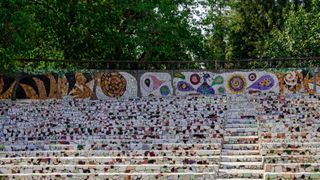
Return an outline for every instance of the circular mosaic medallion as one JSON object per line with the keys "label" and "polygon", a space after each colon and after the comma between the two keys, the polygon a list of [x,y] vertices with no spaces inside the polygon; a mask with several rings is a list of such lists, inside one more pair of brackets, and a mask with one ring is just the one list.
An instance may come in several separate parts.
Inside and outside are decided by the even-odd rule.
{"label": "circular mosaic medallion", "polygon": [[255,73],[251,73],[248,75],[248,79],[251,81],[255,81],[257,76]]}
{"label": "circular mosaic medallion", "polygon": [[179,81],[177,85],[177,89],[180,91],[184,92],[189,91],[193,91],[194,89],[191,85],[186,82],[182,81]]}
{"label": "circular mosaic medallion", "polygon": [[103,73],[101,76],[101,88],[104,94],[110,97],[119,97],[123,95],[125,93],[126,89],[126,80],[121,74],[117,72],[112,72],[114,73]]}
{"label": "circular mosaic medallion", "polygon": [[199,84],[200,80],[200,76],[197,74],[193,74],[190,76],[190,80],[191,84],[195,85]]}
{"label": "circular mosaic medallion", "polygon": [[244,77],[240,75],[234,74],[236,75],[234,75],[230,78],[229,79],[227,83],[228,87],[228,88],[232,93],[237,94],[244,92],[246,87],[246,82]]}
{"label": "circular mosaic medallion", "polygon": [[170,94],[170,90],[168,86],[164,85],[166,86],[162,86],[160,89],[160,92],[162,96],[166,96]]}

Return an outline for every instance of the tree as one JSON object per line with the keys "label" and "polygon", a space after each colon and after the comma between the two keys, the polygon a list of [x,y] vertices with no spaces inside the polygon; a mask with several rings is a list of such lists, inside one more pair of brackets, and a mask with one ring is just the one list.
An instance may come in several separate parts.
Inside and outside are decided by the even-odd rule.
{"label": "tree", "polygon": [[264,50],[263,56],[268,57],[315,57],[320,55],[320,8],[319,4],[320,4],[317,0],[313,0],[312,3],[312,8],[309,10],[303,7],[305,6],[300,6],[297,11],[291,10],[284,24],[283,30],[278,29],[274,29],[270,34],[266,42]]}
{"label": "tree", "polygon": [[166,0],[154,1],[145,1],[141,0],[131,1],[117,1],[113,0],[109,1],[77,0],[17,0],[13,1],[5,0],[1,3],[1,13],[5,15],[1,20],[0,32],[4,35],[0,41],[1,55],[6,57],[11,60],[17,58],[28,58],[78,60],[88,59],[121,60],[157,61],[166,60],[189,60],[206,58],[205,39],[201,33],[201,29],[191,25],[192,11],[191,7],[195,5],[198,1],[188,0],[170,1]]}
{"label": "tree", "polygon": [[8,0],[3,0],[0,4],[0,35],[0,69],[7,71],[15,70],[16,63],[14,59],[19,57],[23,57],[27,55],[29,50],[33,49],[35,45],[35,35],[37,31],[37,26],[35,22],[34,17],[32,13],[32,9],[25,1],[21,0],[12,1]]}

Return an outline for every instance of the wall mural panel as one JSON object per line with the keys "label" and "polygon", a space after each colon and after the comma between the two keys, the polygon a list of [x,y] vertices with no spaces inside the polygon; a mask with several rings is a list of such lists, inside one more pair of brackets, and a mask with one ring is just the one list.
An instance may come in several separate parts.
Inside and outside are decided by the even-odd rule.
{"label": "wall mural panel", "polygon": [[222,92],[222,93],[226,92],[221,87],[215,88],[212,86],[218,86],[223,84],[224,80],[222,76],[216,75],[210,72],[177,72],[175,73],[174,74],[173,85],[175,89],[176,95],[211,95],[218,94]]}
{"label": "wall mural panel", "polygon": [[96,97],[99,99],[106,99],[110,98],[127,97],[125,98],[137,97],[138,92],[137,81],[134,76],[126,72],[98,72],[96,75]]}
{"label": "wall mural panel", "polygon": [[16,98],[19,99],[43,99],[58,98],[58,75],[53,73],[48,73],[44,75],[28,75],[21,78],[17,85],[16,94]]}
{"label": "wall mural panel", "polygon": [[166,72],[146,72],[142,74],[139,80],[139,86],[137,80],[132,74],[125,72],[111,72],[103,71],[92,74],[88,73],[74,72],[66,73],[59,77],[56,73],[49,73],[41,75],[26,75],[21,78],[0,74],[0,99],[8,99],[13,98],[14,93],[17,99],[43,99],[58,98],[109,99],[121,97],[128,98],[133,98],[138,96],[138,87],[141,91],[141,96],[154,96],[163,97],[175,95],[205,95],[254,93],[261,92],[271,92],[284,94],[289,93],[300,93],[315,94],[314,83],[314,78],[316,78],[317,90],[320,94],[320,75],[315,76],[310,71],[297,70],[280,72],[264,71],[232,72],[223,73],[201,72],[175,72],[171,75]]}
{"label": "wall mural panel", "polygon": [[10,76],[4,75],[0,75],[0,99],[10,99],[12,96],[14,87],[16,83],[15,78]]}
{"label": "wall mural panel", "polygon": [[270,92],[279,93],[278,79],[277,78],[274,74],[264,71],[256,71],[252,72],[239,72],[225,73],[224,76],[226,80],[225,84],[227,91],[228,94],[234,94],[251,93],[249,94],[260,92]]}
{"label": "wall mural panel", "polygon": [[200,94],[204,95],[223,94],[238,94],[247,93],[264,92],[268,92],[272,91],[277,93],[279,91],[276,76],[271,73],[262,71],[260,72],[236,72],[217,74],[210,72],[183,72],[175,73],[173,82],[176,89],[176,95],[181,95]]}
{"label": "wall mural panel", "polygon": [[[279,80],[279,84],[280,92],[281,94],[292,93],[300,93],[315,94],[316,92],[313,86],[314,86],[314,74],[307,71],[299,70],[295,70],[297,71],[280,72],[276,72],[277,77]],[[317,90],[318,89],[320,88],[320,77],[319,73],[316,77]]]}
{"label": "wall mural panel", "polygon": [[64,76],[60,77],[59,82],[60,80],[60,93],[63,98],[79,98],[84,99],[93,98],[94,96],[93,89],[94,83],[94,79],[92,75],[88,73],[73,72],[69,72],[69,73],[64,74]]}
{"label": "wall mural panel", "polygon": [[144,96],[151,96],[164,97],[173,95],[173,90],[171,80],[171,76],[169,73],[155,72],[147,72],[142,75],[140,79],[140,85],[141,95]]}

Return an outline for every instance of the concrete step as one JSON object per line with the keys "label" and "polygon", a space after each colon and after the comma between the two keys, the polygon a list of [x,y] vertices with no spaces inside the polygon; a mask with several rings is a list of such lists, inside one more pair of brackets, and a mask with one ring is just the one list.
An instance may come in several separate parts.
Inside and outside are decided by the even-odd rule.
{"label": "concrete step", "polygon": [[257,144],[260,142],[256,139],[239,139],[233,138],[235,139],[228,139],[223,141],[225,145],[226,144]]}
{"label": "concrete step", "polygon": [[57,165],[10,165],[0,166],[0,172],[3,174],[12,174],[17,173],[15,174],[34,173],[53,173],[57,172],[66,173],[102,173],[100,172],[109,173],[131,173],[135,172],[142,173],[148,172],[153,173],[163,173],[178,172],[193,173],[191,172],[200,173],[204,173],[217,172],[219,168],[218,165],[186,165],[182,164],[178,165],[171,165],[143,164],[135,165],[129,164],[115,165],[111,164],[105,165],[68,165],[61,164]]}
{"label": "concrete step", "polygon": [[255,178],[218,178],[215,180],[263,180],[263,178],[253,179]]}
{"label": "concrete step", "polygon": [[258,134],[258,132],[225,132],[225,137],[226,135],[229,136],[257,136]]}
{"label": "concrete step", "polygon": [[274,173],[266,172],[264,176],[265,179],[306,179],[319,180],[320,178],[320,172],[302,172],[290,173],[292,172],[286,173],[282,173],[284,172],[278,173],[280,172]]}
{"label": "concrete step", "polygon": [[125,157],[120,156],[106,157],[96,156],[98,157],[24,157],[2,158],[0,160],[0,166],[5,165],[56,165],[60,164],[65,165],[79,165],[77,164],[86,165],[102,165],[111,164],[115,165],[128,164],[149,164],[153,165],[155,164],[159,165],[168,164],[172,165],[175,164],[215,164],[219,162],[221,156],[156,156],[152,157],[140,156]]}
{"label": "concrete step", "polygon": [[223,144],[222,146],[222,150],[259,150],[259,144]]}
{"label": "concrete step", "polygon": [[261,162],[262,160],[262,156],[258,155],[249,155],[241,156],[243,155],[237,156],[228,156],[224,155],[222,156],[221,157],[221,163],[224,162]]}
{"label": "concrete step", "polygon": [[263,163],[264,162],[221,162],[219,168],[224,169],[245,169],[260,170],[264,168]]}
{"label": "concrete step", "polygon": [[229,139],[250,139],[250,140],[254,139],[255,140],[260,138],[257,136],[224,136],[224,140]]}
{"label": "concrete step", "polygon": [[170,179],[216,179],[217,174],[215,172],[205,173],[192,173],[194,172],[188,173],[183,172],[175,173],[160,173],[162,174],[156,173],[61,173],[55,172],[57,173],[32,173],[10,174],[1,174],[1,178],[2,177],[6,179],[110,179],[114,180],[123,179],[134,179],[147,180]]}
{"label": "concrete step", "polygon": [[127,151],[123,150],[107,150],[109,151],[101,150],[88,151],[86,150],[80,150],[58,151],[0,151],[0,158],[10,157],[13,158],[18,157],[16,158],[43,157],[89,157],[87,158],[94,157],[108,157],[112,156],[123,157],[142,156],[147,157],[170,156],[201,156],[199,157],[206,156],[216,156],[220,154],[220,147],[219,150],[215,150],[212,148],[209,150],[192,150],[194,149],[186,150],[181,149],[173,150],[132,150]]}
{"label": "concrete step", "polygon": [[254,179],[258,179],[263,178],[263,175],[264,171],[262,170],[243,169],[219,169],[219,178],[241,178]]}
{"label": "concrete step", "polygon": [[258,128],[225,128],[225,132],[258,132]]}
{"label": "concrete step", "polygon": [[225,133],[224,137],[224,141],[232,140],[235,141],[233,140],[244,141],[250,141],[250,142],[254,141],[258,141],[259,139],[260,138],[256,135],[246,136],[236,136],[226,135]]}
{"label": "concrete step", "polygon": [[225,124],[225,128],[256,128],[259,126],[256,124]]}
{"label": "concrete step", "polygon": [[221,155],[260,155],[260,151],[258,150],[222,150],[221,153]]}
{"label": "concrete step", "polygon": [[225,124],[257,124],[257,121],[256,120],[248,119],[238,119],[240,120],[236,119],[227,119],[225,122]]}

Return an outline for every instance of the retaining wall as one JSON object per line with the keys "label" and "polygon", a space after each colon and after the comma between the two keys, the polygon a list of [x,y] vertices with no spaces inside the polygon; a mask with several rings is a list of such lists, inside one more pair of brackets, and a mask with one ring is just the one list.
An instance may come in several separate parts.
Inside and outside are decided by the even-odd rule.
{"label": "retaining wall", "polygon": [[126,72],[120,71],[72,72],[63,73],[62,76],[52,72],[38,75],[20,73],[14,76],[4,74],[0,75],[0,99],[40,99],[63,98],[83,98],[100,99],[125,98],[130,98],[152,96],[162,97],[178,95],[177,96],[200,94],[208,95],[223,94],[236,94],[247,93],[272,92],[280,94],[289,93],[303,93],[312,94],[319,93],[320,87],[317,88],[318,92],[314,89],[314,78],[318,87],[320,84],[320,75],[315,75],[310,71],[296,70],[282,72],[272,71],[248,70],[246,71],[221,72],[199,71],[156,71],[152,72],[146,71],[130,71]]}

